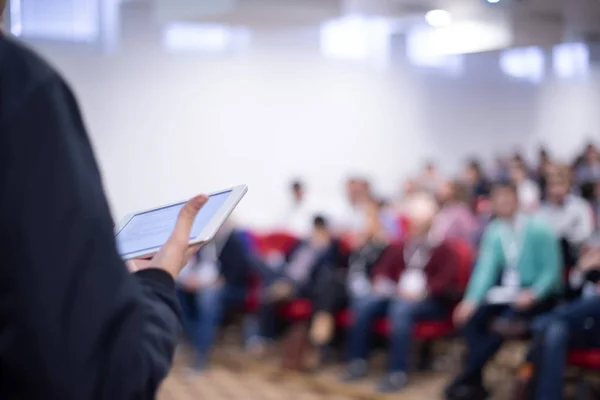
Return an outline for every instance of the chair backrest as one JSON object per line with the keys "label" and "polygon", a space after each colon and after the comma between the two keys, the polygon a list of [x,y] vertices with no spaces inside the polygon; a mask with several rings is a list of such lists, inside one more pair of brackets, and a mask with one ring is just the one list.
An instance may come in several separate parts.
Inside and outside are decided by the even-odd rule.
{"label": "chair backrest", "polygon": [[256,234],[259,253],[264,256],[271,252],[276,251],[286,254],[295,246],[298,244],[299,240],[297,237],[286,232],[275,232],[267,234],[257,235]]}
{"label": "chair backrest", "polygon": [[467,287],[469,281],[473,266],[474,260],[474,252],[471,245],[467,242],[463,240],[453,240],[452,244],[459,258],[458,273],[457,282],[460,290],[465,291]]}

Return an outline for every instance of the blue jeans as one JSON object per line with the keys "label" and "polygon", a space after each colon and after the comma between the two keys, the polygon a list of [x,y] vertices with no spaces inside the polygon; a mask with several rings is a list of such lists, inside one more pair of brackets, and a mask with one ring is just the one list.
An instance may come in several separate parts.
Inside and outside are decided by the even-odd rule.
{"label": "blue jeans", "polygon": [[372,323],[375,318],[384,316],[387,311],[389,303],[389,299],[373,295],[356,298],[352,298],[350,302],[353,319],[352,324],[348,332],[347,341],[347,353],[349,361],[362,360],[366,360],[371,345],[370,341],[372,329]]}
{"label": "blue jeans", "polygon": [[228,309],[241,305],[245,299],[246,291],[244,288],[226,285],[208,288],[197,292],[188,292],[181,289],[177,289],[177,293],[182,310],[182,322],[184,331],[191,343],[195,348],[200,361],[205,361],[207,358],[213,343],[218,328],[223,316],[224,312]]}
{"label": "blue jeans", "polygon": [[390,303],[388,313],[391,324],[391,333],[390,337],[391,345],[388,366],[389,372],[406,372],[408,365],[408,360],[410,353],[410,345],[412,336],[412,332],[415,322],[426,320],[441,320],[448,317],[449,309],[443,302],[432,299],[427,299],[416,302],[412,302],[397,298]]}
{"label": "blue jeans", "polygon": [[568,348],[572,342],[579,348],[600,348],[600,297],[585,299],[579,299],[564,305],[541,317],[535,322],[534,327],[540,347],[540,353],[537,364],[538,371],[536,393],[536,399],[547,400],[562,399],[563,387],[563,377],[566,365]]}

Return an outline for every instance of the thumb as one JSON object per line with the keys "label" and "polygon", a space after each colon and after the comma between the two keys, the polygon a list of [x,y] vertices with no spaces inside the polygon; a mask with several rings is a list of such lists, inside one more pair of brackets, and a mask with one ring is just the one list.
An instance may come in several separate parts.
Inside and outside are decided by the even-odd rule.
{"label": "thumb", "polygon": [[180,242],[184,242],[187,244],[190,238],[190,233],[195,219],[199,211],[204,205],[208,201],[208,197],[205,195],[198,195],[190,200],[184,205],[179,214],[177,220],[171,239]]}

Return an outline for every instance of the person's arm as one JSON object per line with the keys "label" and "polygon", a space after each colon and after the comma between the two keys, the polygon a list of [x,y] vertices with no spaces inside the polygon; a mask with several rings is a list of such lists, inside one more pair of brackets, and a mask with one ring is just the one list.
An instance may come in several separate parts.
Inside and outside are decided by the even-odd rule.
{"label": "person's arm", "polygon": [[537,248],[537,253],[539,260],[536,266],[539,270],[537,272],[537,277],[532,286],[536,299],[542,299],[546,298],[555,291],[562,280],[563,263],[560,249],[559,240],[550,228],[544,224],[540,224],[536,229],[537,236],[535,240]]}
{"label": "person's arm", "polygon": [[3,349],[3,367],[35,387],[36,393],[45,393],[45,399],[75,400],[88,399],[150,399],[169,370],[179,325],[173,275],[161,269],[146,269],[131,276],[116,251],[113,224],[94,157],[78,107],[70,90],[57,76],[36,85],[24,99],[9,99],[20,104],[0,122],[0,242],[3,260],[0,279],[3,283],[2,298],[10,302],[11,313],[3,312],[2,319],[12,340]]}
{"label": "person's arm", "polygon": [[488,291],[494,284],[498,276],[500,265],[497,248],[497,226],[492,222],[486,229],[483,238],[482,243],[480,247],[478,259],[471,276],[466,292],[465,299],[474,304],[478,304],[483,301]]}

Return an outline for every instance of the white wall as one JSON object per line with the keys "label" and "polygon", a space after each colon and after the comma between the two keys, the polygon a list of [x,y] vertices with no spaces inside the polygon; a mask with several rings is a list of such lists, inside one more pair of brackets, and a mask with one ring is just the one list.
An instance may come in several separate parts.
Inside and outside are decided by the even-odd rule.
{"label": "white wall", "polygon": [[152,53],[133,53],[104,56],[42,46],[41,48],[63,72],[79,96],[102,169],[114,213],[117,218],[132,210],[178,200],[199,191],[217,189],[240,183],[249,183],[250,191],[238,213],[238,219],[264,225],[285,204],[288,179],[295,177],[304,178],[311,191],[320,193],[329,201],[340,195],[342,180],[351,173],[370,176],[382,193],[394,193],[404,175],[414,172],[424,159],[435,158],[449,171],[456,170],[465,156],[475,154],[489,157],[498,152],[508,152],[517,147],[532,150],[543,142],[560,157],[571,157],[592,134],[599,138],[600,76],[581,82],[549,82],[539,85],[515,82],[478,70],[456,78],[420,73],[400,65],[381,70],[357,63],[328,61],[315,54],[276,49],[253,52],[244,56],[203,58]]}

